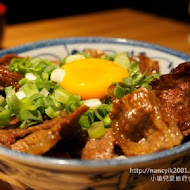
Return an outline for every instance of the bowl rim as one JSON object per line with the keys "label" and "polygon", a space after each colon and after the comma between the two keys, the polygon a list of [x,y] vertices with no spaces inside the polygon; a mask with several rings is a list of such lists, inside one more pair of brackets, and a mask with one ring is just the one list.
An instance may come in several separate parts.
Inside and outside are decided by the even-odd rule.
{"label": "bowl rim", "polygon": [[[102,168],[110,169],[115,167],[119,168],[135,166],[141,165],[149,163],[158,162],[161,160],[166,160],[175,157],[179,157],[185,154],[190,153],[190,142],[188,142],[168,150],[166,150],[152,154],[141,156],[130,157],[125,159],[97,160],[91,160],[69,159],[53,158],[41,156],[36,156],[18,152],[9,149],[4,147],[0,147],[0,157],[4,158],[20,163],[41,168],[61,170],[67,170],[74,171],[72,170],[78,171],[85,170],[89,171],[91,169],[104,169]],[[177,57],[186,60],[190,60],[190,55],[177,51],[173,49],[150,43],[142,41],[132,40],[121,38],[94,37],[71,37],[69,38],[58,38],[45,40],[29,43],[0,51],[0,56],[9,53],[16,53],[16,54],[35,49],[49,46],[62,45],[66,46],[66,44],[95,43],[118,44],[130,45],[135,46],[147,48],[157,50]]]}
{"label": "bowl rim", "polygon": [[66,44],[93,43],[98,43],[117,44],[122,44],[135,46],[147,48],[160,51],[168,54],[173,55],[186,60],[190,60],[190,55],[187,54],[180,51],[176,50],[166,47],[159,45],[153,43],[135,40],[127,39],[123,38],[119,38],[99,37],[91,37],[87,36],[89,37],[75,37],[61,38],[57,38],[44,40],[28,43],[21,45],[16,46],[11,48],[3,49],[5,50],[0,50],[0,56],[1,56],[8,53],[20,53],[26,51],[32,50],[34,49],[41,48],[49,46],[62,45],[66,46]]}

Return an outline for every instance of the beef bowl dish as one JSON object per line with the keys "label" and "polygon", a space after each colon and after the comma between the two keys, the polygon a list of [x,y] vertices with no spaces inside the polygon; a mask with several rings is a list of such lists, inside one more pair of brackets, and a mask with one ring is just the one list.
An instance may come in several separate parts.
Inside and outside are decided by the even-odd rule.
{"label": "beef bowl dish", "polygon": [[[174,50],[151,44],[123,39],[101,38],[89,38],[72,38],[51,40],[33,43],[6,50],[0,51],[0,158],[1,170],[0,179],[9,184],[12,189],[56,190],[69,189],[132,189],[169,188],[176,179],[178,173],[188,174],[190,165],[190,116],[190,61],[190,56]],[[173,176],[174,180],[165,180],[161,183],[156,182],[164,175]]]}

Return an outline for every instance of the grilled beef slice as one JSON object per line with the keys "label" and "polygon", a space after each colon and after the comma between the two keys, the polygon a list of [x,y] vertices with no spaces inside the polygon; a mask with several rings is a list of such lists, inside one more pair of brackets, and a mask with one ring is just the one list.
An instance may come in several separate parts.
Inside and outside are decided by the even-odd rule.
{"label": "grilled beef slice", "polygon": [[132,62],[133,61],[137,61],[138,65],[139,65],[140,71],[141,73],[145,73],[146,70],[146,75],[151,75],[153,73],[159,73],[159,66],[158,61],[156,61],[146,56],[145,54],[141,53],[136,57],[132,57],[130,58]]}
{"label": "grilled beef slice", "polygon": [[0,91],[4,91],[5,87],[12,86],[17,90],[18,88],[19,90],[20,85],[17,83],[24,77],[18,73],[10,71],[5,67],[7,66],[1,65],[0,66]]}
{"label": "grilled beef slice", "polygon": [[20,86],[18,83],[23,77],[23,76],[18,73],[10,71],[9,71],[7,67],[10,63],[11,59],[16,58],[18,58],[19,57],[15,54],[6,54],[8,55],[4,55],[1,59],[0,57],[0,94],[3,95],[6,93],[4,91],[5,87],[12,86],[18,90]]}
{"label": "grilled beef slice", "polygon": [[83,114],[86,110],[87,112],[88,107],[84,106],[82,106],[79,108],[71,114],[63,118],[59,116],[51,120],[48,120],[41,124],[24,129],[4,129],[0,130],[0,141],[1,145],[8,147],[14,150],[27,153],[40,155],[45,153],[46,152],[58,142],[61,138],[66,139],[72,139],[76,134],[80,133],[80,128],[78,125],[78,120],[81,114]]}
{"label": "grilled beef slice", "polygon": [[112,129],[108,129],[106,132],[106,134],[102,137],[98,139],[89,139],[84,148],[82,152],[82,156],[81,158],[85,160],[102,160],[109,159],[113,158],[114,154],[114,149],[115,139],[112,132]]}
{"label": "grilled beef slice", "polygon": [[154,89],[157,96],[160,100],[163,107],[167,113],[171,115],[176,122],[178,126],[182,133],[186,136],[190,134],[190,62],[186,62],[181,64],[177,67],[169,74],[163,75],[158,79],[154,80],[151,84],[153,89]]}
{"label": "grilled beef slice", "polygon": [[41,129],[36,131],[11,145],[11,149],[14,150],[21,152],[37,155],[41,155],[45,153],[51,149],[53,147],[62,139],[67,140],[65,139],[69,140],[75,137],[75,135],[76,135],[81,132],[81,128],[78,124],[78,120],[81,115],[82,114],[88,110],[88,107],[84,106],[82,106],[76,110],[72,113],[64,118],[58,117],[52,120],[46,121],[46,126],[48,125],[47,129],[43,129],[45,128],[44,124],[39,125],[37,129]]}
{"label": "grilled beef slice", "polygon": [[142,155],[152,153],[163,150],[168,149],[180,144],[182,139],[182,135],[180,131],[175,122],[162,108],[162,106],[154,91],[149,90],[141,88],[125,96],[119,100],[117,100],[113,103],[113,107],[111,113],[111,117],[112,121],[111,125],[116,140],[116,144],[120,146],[125,155],[128,156]]}

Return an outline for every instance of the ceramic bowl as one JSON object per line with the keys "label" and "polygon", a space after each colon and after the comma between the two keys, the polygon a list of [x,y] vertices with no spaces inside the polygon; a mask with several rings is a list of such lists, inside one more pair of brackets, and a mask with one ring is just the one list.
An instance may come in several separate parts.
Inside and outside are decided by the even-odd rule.
{"label": "ceramic bowl", "polygon": [[[56,159],[40,156],[35,156],[12,151],[6,148],[0,147],[0,179],[6,182],[10,189],[19,190],[101,190],[148,189],[168,189],[177,180],[175,171],[179,173],[184,173],[190,166],[190,142],[187,142],[172,149],[153,154],[122,159],[117,159],[101,161],[88,161],[73,159]],[[66,55],[89,48],[101,49],[109,53],[115,52],[128,51],[130,55],[135,55],[142,52],[154,59],[159,61],[160,65],[160,70],[162,74],[168,73],[180,63],[190,60],[190,56],[180,52],[171,49],[148,43],[124,39],[106,38],[83,37],[81,38],[66,38],[43,41],[28,44],[13,48],[0,51],[0,56],[9,53],[16,53],[25,56],[40,57],[52,60],[60,60]],[[166,172],[164,175],[164,170],[157,170],[161,168],[168,169],[170,175]],[[167,175],[169,177],[162,178]]]}

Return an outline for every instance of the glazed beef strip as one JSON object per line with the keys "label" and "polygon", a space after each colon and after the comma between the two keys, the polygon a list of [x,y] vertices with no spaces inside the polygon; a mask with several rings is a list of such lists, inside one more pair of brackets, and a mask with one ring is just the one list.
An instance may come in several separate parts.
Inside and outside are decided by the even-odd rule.
{"label": "glazed beef strip", "polygon": [[11,147],[11,145],[15,143],[18,140],[25,137],[26,136],[40,130],[46,129],[50,129],[53,125],[54,126],[58,121],[59,123],[60,117],[57,117],[53,119],[49,121],[49,120],[44,121],[43,123],[35,126],[24,129],[18,129],[20,128],[14,129],[1,129],[0,132],[0,145],[7,147]]}
{"label": "glazed beef strip", "polygon": [[140,69],[140,72],[143,73],[146,71],[146,75],[151,75],[153,73],[159,73],[159,66],[158,61],[156,61],[148,57],[143,53],[140,53],[139,55],[135,57],[131,57],[130,60],[133,61],[137,61],[138,64]]}
{"label": "glazed beef strip", "polygon": [[156,95],[154,91],[141,88],[125,96],[119,100],[114,101],[113,106],[111,113],[111,117],[112,121],[111,126],[116,140],[116,144],[120,146],[125,155],[128,156],[142,155],[152,153],[163,150],[168,149],[180,144],[183,137],[181,133],[174,120],[162,109],[162,105]]}
{"label": "glazed beef strip", "polygon": [[18,140],[18,141],[11,146],[11,149],[16,151],[23,152],[30,154],[38,155],[42,155],[56,145],[58,141],[60,141],[62,137],[61,136],[61,132],[60,132],[62,128],[61,125],[57,124],[55,126],[47,130],[40,130],[33,133],[27,136],[23,139]]}
{"label": "glazed beef strip", "polygon": [[176,122],[178,126],[182,133],[186,136],[190,134],[190,62],[186,62],[181,64],[177,67],[169,74],[163,75],[158,79],[154,80],[151,84],[153,89],[154,89],[157,96],[160,100],[163,107],[167,113],[171,115]]}
{"label": "glazed beef strip", "polygon": [[84,148],[83,149],[81,158],[84,160],[101,160],[110,159],[114,157],[114,149],[115,139],[113,134],[112,129],[108,129],[106,132],[106,134],[102,137],[98,139],[89,139]]}
{"label": "glazed beef strip", "polygon": [[18,140],[23,139],[29,135],[41,130],[48,130],[54,127],[55,126],[60,125],[61,127],[61,135],[65,137],[70,136],[71,131],[74,135],[77,131],[78,130],[72,131],[74,127],[77,129],[79,128],[75,126],[69,128],[70,125],[77,120],[78,120],[78,117],[88,109],[86,106],[83,106],[79,108],[76,111],[71,114],[67,116],[62,118],[63,117],[58,116],[55,118],[51,120],[47,120],[45,121],[41,124],[24,129],[1,129],[0,132],[0,143],[2,146],[9,147],[9,148],[18,141]]}
{"label": "glazed beef strip", "polygon": [[24,77],[18,73],[10,71],[5,67],[7,66],[1,65],[0,66],[0,91],[4,91],[5,87],[12,86],[17,90],[18,88],[19,90],[20,85],[17,83]]}
{"label": "glazed beef strip", "polygon": [[72,113],[64,118],[58,117],[57,118],[52,120],[46,121],[46,124],[47,128],[45,128],[45,124],[38,125],[38,130],[35,131],[22,139],[21,139],[17,141],[13,144],[11,145],[11,149],[14,150],[21,152],[38,155],[42,155],[48,151],[58,143],[61,139],[68,140],[72,139],[76,135],[80,133],[81,133],[81,129],[79,125],[78,124],[78,120],[81,115],[82,114],[88,110],[88,107],[84,106],[81,106],[81,107],[77,109]]}
{"label": "glazed beef strip", "polygon": [[20,85],[18,84],[19,80],[20,80],[24,77],[18,73],[14,72],[8,70],[7,65],[9,65],[11,60],[11,59],[20,57],[14,54],[6,54],[8,55],[4,55],[0,60],[0,94],[2,95],[6,94],[4,92],[5,87],[12,86],[17,90],[19,89]]}
{"label": "glazed beef strip", "polygon": [[16,54],[5,54],[7,55],[3,55],[0,59],[0,65],[4,65],[5,66],[9,65],[11,60],[14,58],[22,58]]}

